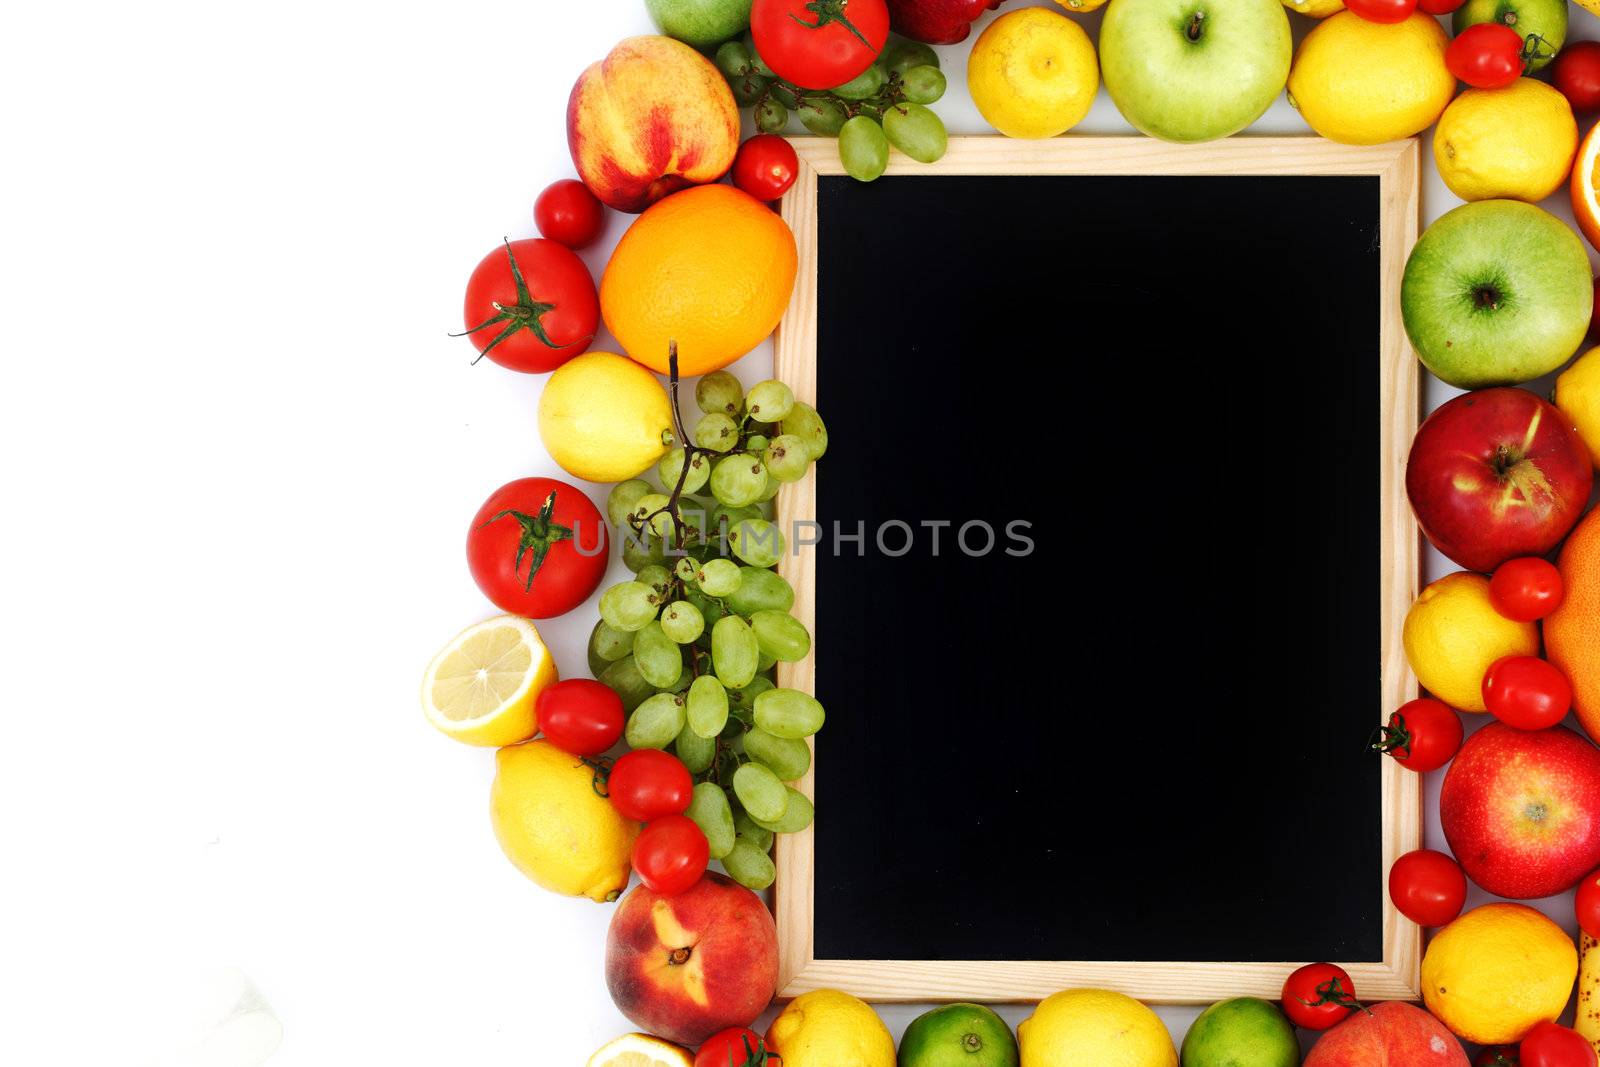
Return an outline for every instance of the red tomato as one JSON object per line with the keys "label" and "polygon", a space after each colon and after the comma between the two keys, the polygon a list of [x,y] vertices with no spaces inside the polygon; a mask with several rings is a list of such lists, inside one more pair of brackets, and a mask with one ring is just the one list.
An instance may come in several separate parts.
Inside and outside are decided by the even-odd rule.
{"label": "red tomato", "polygon": [[1398,910],[1409,919],[1424,927],[1443,927],[1456,918],[1463,908],[1467,891],[1467,882],[1461,869],[1452,857],[1434,850],[1420,849],[1401,856],[1391,868],[1388,880],[1390,897]]}
{"label": "red tomato", "polygon": [[608,565],[608,536],[603,518],[588,497],[572,485],[550,478],[523,478],[499,487],[478,510],[469,529],[467,543],[468,566],[481,591],[501,610],[537,620],[562,615],[593,595]]}
{"label": "red tomato", "polygon": [[1417,8],[1428,14],[1437,16],[1452,13],[1464,4],[1465,0],[1418,0]]}
{"label": "red tomato", "polygon": [[588,348],[599,326],[599,305],[595,284],[585,265],[569,248],[550,240],[526,239],[508,243],[485,256],[474,270],[468,284],[464,304],[465,333],[484,356],[509,369],[531,373],[551,371]]}
{"label": "red tomato", "polygon": [[[1522,557],[1507,561],[1494,572],[1490,585],[1490,597],[1495,610],[1504,617],[1518,622],[1528,622],[1542,619],[1556,610],[1564,599],[1564,587],[1560,573],[1556,566],[1544,559],[1536,557]],[[1600,281],[1596,282],[1599,293]]]}
{"label": "red tomato", "polygon": [[1575,111],[1585,111],[1600,108],[1600,42],[1587,40],[1570,43],[1560,51],[1551,66],[1552,83],[1567,99]]}
{"label": "red tomato", "polygon": [[877,58],[886,43],[889,30],[889,14],[885,0],[755,0],[751,12],[751,34],[757,53],[780,79],[804,89],[832,89],[861,75]]}
{"label": "red tomato", "polygon": [[732,180],[737,187],[759,200],[766,202],[777,200],[795,183],[798,169],[798,159],[795,150],[783,137],[772,134],[759,134],[748,139],[741,145],[732,168]]}
{"label": "red tomato", "polygon": [[647,824],[638,836],[632,851],[632,865],[645,885],[662,896],[673,896],[688,890],[700,880],[709,861],[709,846],[704,834],[692,820],[680,813],[661,817]]}
{"label": "red tomato", "polygon": [[1589,334],[1591,338],[1600,337],[1600,278],[1594,279],[1594,290],[1597,300],[1594,311],[1592,313]]}
{"label": "red tomato", "polygon": [[1487,22],[1469,26],[1450,42],[1445,53],[1446,66],[1457,79],[1474,87],[1490,89],[1508,86],[1522,76],[1525,66],[1523,57],[1524,39],[1515,29],[1498,22]]}
{"label": "red tomato", "polygon": [[1534,1026],[1523,1038],[1519,1046],[1520,1067],[1597,1067],[1597,1053],[1587,1040],[1570,1029],[1548,1021],[1542,1021]]}
{"label": "red tomato", "polygon": [[683,763],[671,754],[656,749],[639,749],[627,753],[616,760],[607,780],[607,792],[615,808],[625,817],[636,821],[647,822],[669,815],[681,815],[689,807],[693,786],[692,777]]}
{"label": "red tomato", "polygon": [[1492,1046],[1483,1048],[1472,1061],[1473,1067],[1519,1067],[1517,1048],[1505,1046]]}
{"label": "red tomato", "polygon": [[1314,963],[1303,966],[1291,973],[1285,982],[1282,993],[1282,1007],[1291,1022],[1302,1028],[1319,1031],[1327,1029],[1342,1021],[1361,1006],[1355,997],[1354,986],[1347,972],[1336,964]]}
{"label": "red tomato", "polygon": [[540,194],[534,205],[535,222],[541,236],[572,249],[581,249],[593,243],[599,236],[605,226],[605,207],[580,180],[565,179],[553,183]]}
{"label": "red tomato", "polygon": [[586,679],[568,679],[547,687],[536,698],[535,709],[539,730],[552,743],[565,752],[579,756],[594,756],[606,751],[620,739],[625,725],[625,713],[621,698],[609,687],[597,681]]}
{"label": "red tomato", "polygon": [[1578,884],[1575,896],[1575,909],[1577,921],[1580,928],[1591,937],[1600,938],[1600,869],[1584,877]]}
{"label": "red tomato", "polygon": [[765,1049],[762,1037],[753,1030],[737,1027],[719,1031],[701,1045],[694,1061],[694,1067],[745,1067]]}
{"label": "red tomato", "polygon": [[1393,713],[1387,726],[1378,728],[1371,746],[1377,751],[1390,753],[1401,766],[1420,773],[1435,770],[1447,763],[1461,746],[1464,729],[1455,710],[1435,699],[1421,698],[1409,702]]}
{"label": "red tomato", "polygon": [[1386,24],[1400,23],[1409,18],[1418,6],[1418,0],[1346,0],[1346,8],[1361,18],[1371,22]]}
{"label": "red tomato", "polygon": [[1544,729],[1560,722],[1570,710],[1573,696],[1571,686],[1564,674],[1552,664],[1536,656],[1509,656],[1496,661],[1485,674],[1482,689],[1487,709],[1502,722],[1517,729],[1530,730]]}

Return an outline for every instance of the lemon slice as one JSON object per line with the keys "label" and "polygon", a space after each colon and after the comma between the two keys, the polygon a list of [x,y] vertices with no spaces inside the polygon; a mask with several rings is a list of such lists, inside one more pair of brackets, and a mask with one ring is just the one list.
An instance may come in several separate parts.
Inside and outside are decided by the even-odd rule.
{"label": "lemon slice", "polygon": [[523,617],[504,615],[484,621],[458,634],[430,663],[422,684],[422,704],[428,720],[445,734],[465,743],[486,746],[503,746],[527,740],[537,732],[535,701],[541,691],[558,680],[554,660],[533,624]]}
{"label": "lemon slice", "polygon": [[616,1039],[604,1046],[589,1058],[587,1067],[692,1067],[692,1059],[686,1050],[651,1036],[637,1033],[630,1033]]}

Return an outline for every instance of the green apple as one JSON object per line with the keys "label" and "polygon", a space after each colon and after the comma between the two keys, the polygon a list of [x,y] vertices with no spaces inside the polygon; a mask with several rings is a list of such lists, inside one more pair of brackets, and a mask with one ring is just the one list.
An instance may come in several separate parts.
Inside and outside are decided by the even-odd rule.
{"label": "green apple", "polygon": [[748,29],[753,0],[645,0],[645,5],[652,19],[664,34],[704,51],[744,33]]}
{"label": "green apple", "polygon": [[1582,242],[1568,226],[1537,206],[1513,200],[1486,200],[1463,205],[1442,216],[1425,232],[1412,251],[1403,274],[1401,297],[1405,329],[1422,363],[1440,379],[1459,388],[1472,389],[1528,382],[1562,366],[1586,339],[1593,306],[1593,287],[1588,258]]}
{"label": "green apple", "polygon": [[1455,13],[1453,19],[1453,34],[1457,36],[1469,26],[1494,21],[1510,26],[1528,41],[1531,36],[1539,38],[1526,50],[1530,58],[1529,71],[1543,69],[1563,46],[1568,28],[1568,0],[1467,0]]}
{"label": "green apple", "polygon": [[1280,0],[1112,0],[1105,14],[1098,40],[1103,81],[1113,101],[1129,123],[1148,135],[1176,142],[1201,142],[1227,136],[1251,125],[1283,90],[1291,67],[1292,47],[1290,23]]}

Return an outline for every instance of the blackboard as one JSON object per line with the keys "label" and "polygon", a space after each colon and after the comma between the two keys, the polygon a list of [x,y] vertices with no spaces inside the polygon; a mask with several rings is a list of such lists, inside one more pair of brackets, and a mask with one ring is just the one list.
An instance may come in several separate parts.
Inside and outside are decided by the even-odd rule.
{"label": "blackboard", "polygon": [[811,956],[836,961],[1264,964],[1322,959],[1384,966],[1386,941],[1384,764],[1363,745],[1385,705],[1385,501],[1381,489],[1389,397],[1384,358],[1383,189],[1378,174],[915,174],[893,174],[867,186],[839,174],[815,178],[815,399],[832,439],[814,489],[821,541],[813,551],[814,687],[831,714],[815,745]]}

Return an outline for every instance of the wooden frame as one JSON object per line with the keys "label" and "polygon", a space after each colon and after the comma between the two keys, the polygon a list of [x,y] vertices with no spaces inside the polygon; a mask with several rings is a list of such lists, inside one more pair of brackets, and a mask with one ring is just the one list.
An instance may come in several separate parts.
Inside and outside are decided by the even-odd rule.
{"label": "wooden frame", "polygon": [[[944,160],[927,167],[895,154],[887,173],[913,175],[1376,175],[1380,178],[1381,236],[1383,437],[1378,485],[1383,498],[1382,567],[1382,709],[1375,709],[1375,723],[1418,692],[1401,644],[1403,619],[1418,590],[1420,536],[1402,487],[1406,455],[1420,418],[1420,373],[1402,328],[1399,294],[1402,272],[1419,227],[1419,151],[1415,139],[1368,147],[1344,146],[1313,137],[1236,137],[1194,147],[1129,136],[1060,138],[1035,142],[989,137],[952,138]],[[876,1002],[947,1001],[1031,1002],[1068,987],[1094,985],[1160,1003],[1206,1003],[1242,994],[1276,999],[1287,971],[1302,961],[1256,963],[824,960],[815,958],[813,934],[814,841],[811,829],[778,837],[774,896],[780,946],[780,998],[831,986]],[[1420,987],[1421,930],[1393,908],[1384,885],[1388,868],[1401,854],[1422,846],[1422,778],[1382,760],[1383,869],[1373,872],[1374,891],[1384,902],[1382,962],[1345,964],[1366,999],[1418,999]],[[776,335],[775,373],[803,399],[815,402],[817,374],[817,178],[844,173],[834,140],[800,139],[794,142],[800,160],[798,180],[782,201],[782,214],[799,242],[799,270],[793,297]],[[790,553],[780,562],[780,573],[797,589],[796,614],[814,632],[815,553]],[[815,468],[803,480],[783,486],[778,499],[781,521],[815,518]],[[815,661],[779,665],[779,685],[813,690]],[[798,786],[815,800],[814,771]]]}

